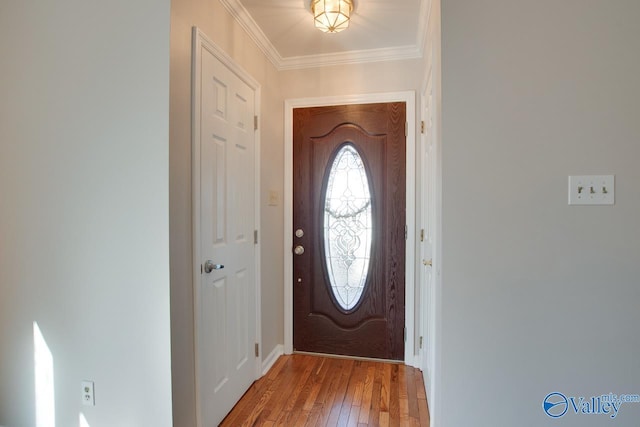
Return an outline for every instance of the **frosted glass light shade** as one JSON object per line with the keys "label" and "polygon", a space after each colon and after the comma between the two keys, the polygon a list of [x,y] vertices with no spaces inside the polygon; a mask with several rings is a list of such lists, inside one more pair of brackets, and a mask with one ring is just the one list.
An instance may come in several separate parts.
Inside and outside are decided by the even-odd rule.
{"label": "frosted glass light shade", "polygon": [[312,0],[311,5],[311,9],[314,16],[315,27],[324,32],[331,33],[335,33],[345,30],[349,25],[350,15],[353,9],[353,0]]}

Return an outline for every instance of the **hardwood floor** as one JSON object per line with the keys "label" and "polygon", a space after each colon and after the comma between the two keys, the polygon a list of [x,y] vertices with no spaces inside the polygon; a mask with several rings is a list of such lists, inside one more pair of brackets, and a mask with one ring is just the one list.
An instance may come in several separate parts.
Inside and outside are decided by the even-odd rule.
{"label": "hardwood floor", "polygon": [[243,397],[223,421],[220,426],[283,426],[287,427],[302,426],[352,426],[356,427],[371,426],[429,426],[429,416],[424,385],[421,372],[417,369],[399,364],[294,354],[280,357],[268,373],[253,384]]}

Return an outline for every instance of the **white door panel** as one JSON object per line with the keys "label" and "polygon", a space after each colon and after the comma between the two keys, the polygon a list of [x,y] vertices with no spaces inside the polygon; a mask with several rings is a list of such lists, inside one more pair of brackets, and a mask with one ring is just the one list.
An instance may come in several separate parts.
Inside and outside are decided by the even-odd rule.
{"label": "white door panel", "polygon": [[[256,378],[254,346],[256,342],[256,330],[255,249],[253,234],[256,225],[255,208],[255,133],[253,125],[255,98],[254,90],[224,64],[204,44],[196,47],[194,102],[195,121],[194,158],[194,195],[199,212],[195,229],[196,256],[202,269],[195,286],[195,318],[199,424],[203,426],[217,425],[231,409]],[[218,267],[209,272],[204,268],[208,260]]]}

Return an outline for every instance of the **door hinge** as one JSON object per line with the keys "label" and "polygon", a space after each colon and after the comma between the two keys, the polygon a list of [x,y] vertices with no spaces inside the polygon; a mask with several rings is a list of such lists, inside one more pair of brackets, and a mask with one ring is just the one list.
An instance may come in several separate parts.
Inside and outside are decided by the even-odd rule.
{"label": "door hinge", "polygon": [[255,343],[255,357],[259,357],[259,344],[257,343]]}
{"label": "door hinge", "polygon": [[258,130],[258,117],[256,114],[254,117],[254,130]]}
{"label": "door hinge", "polygon": [[203,266],[201,263],[201,274],[203,274]]}
{"label": "door hinge", "polygon": [[409,136],[408,135],[408,129],[409,125],[408,122],[405,122],[405,137]]}
{"label": "door hinge", "polygon": [[423,229],[421,229],[420,237],[420,241],[423,242],[424,242],[425,234],[425,230]]}
{"label": "door hinge", "polygon": [[409,226],[405,225],[405,240],[408,240],[408,227]]}
{"label": "door hinge", "polygon": [[406,343],[407,339],[407,334],[406,327],[403,327],[403,332],[404,340]]}
{"label": "door hinge", "polygon": [[421,335],[419,338],[419,348],[422,349],[423,347],[423,338]]}
{"label": "door hinge", "polygon": [[421,133],[424,134],[425,132],[425,123],[423,119],[421,122]]}
{"label": "door hinge", "polygon": [[258,244],[258,230],[254,230],[254,244]]}

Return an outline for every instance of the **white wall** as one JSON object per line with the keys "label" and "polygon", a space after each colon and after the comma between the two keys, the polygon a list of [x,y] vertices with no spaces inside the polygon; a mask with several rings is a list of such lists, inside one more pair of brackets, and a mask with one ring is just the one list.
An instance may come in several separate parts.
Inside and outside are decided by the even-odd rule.
{"label": "white wall", "polygon": [[[283,274],[282,270],[283,224],[282,192],[283,184],[282,157],[283,122],[283,102],[279,90],[279,77],[276,70],[244,31],[229,14],[219,1],[199,0],[173,0],[171,6],[171,23],[170,196],[172,363],[174,423],[177,427],[195,426],[195,394],[192,269],[191,148],[191,59],[192,27],[197,26],[261,84],[261,181],[261,291],[262,345],[261,356],[263,360],[283,341]],[[280,196],[279,206],[267,206],[269,190],[275,190]]]}
{"label": "white wall", "polygon": [[[615,421],[606,417],[568,414],[554,421],[542,412],[542,399],[552,391],[587,397],[611,392],[640,394],[640,311],[637,306],[640,300],[640,201],[636,187],[640,181],[640,110],[639,1],[611,0],[518,1],[510,0],[442,0],[443,115],[443,250],[442,417],[438,427],[482,426],[493,427],[532,426],[638,426],[640,404],[624,404]],[[567,205],[567,176],[571,174],[616,174],[616,205],[612,207],[579,207]]]}
{"label": "white wall", "polygon": [[[52,2],[17,0],[2,2],[0,17],[0,50],[2,73],[0,84],[0,206],[0,424],[12,427],[35,426],[33,321],[38,323],[53,358],[55,426],[77,426],[82,412],[90,426],[171,426],[168,205],[169,1],[146,0],[132,1],[63,0]],[[81,406],[81,380],[95,380],[96,407]]]}
{"label": "white wall", "polygon": [[374,62],[370,63],[313,68],[307,69],[281,71],[281,78],[282,82],[281,92],[284,99],[329,96],[378,93],[383,92],[418,91],[422,81],[422,62],[418,59],[414,60]]}

